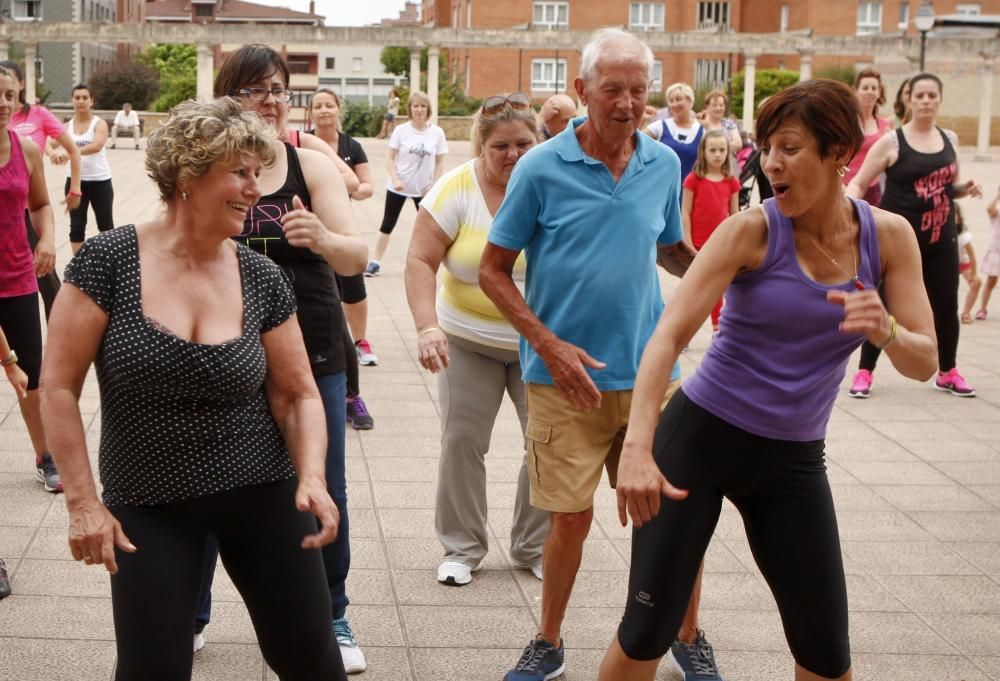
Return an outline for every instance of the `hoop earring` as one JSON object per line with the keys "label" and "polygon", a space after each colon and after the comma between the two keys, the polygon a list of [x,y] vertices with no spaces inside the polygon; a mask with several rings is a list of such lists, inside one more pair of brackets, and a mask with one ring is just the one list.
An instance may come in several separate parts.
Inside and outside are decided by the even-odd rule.
{"label": "hoop earring", "polygon": [[842,166],[837,169],[838,176],[841,178],[845,177],[848,167],[846,166]]}
{"label": "hoop earring", "polygon": [[182,199],[186,201],[188,199],[188,195],[186,192],[182,191],[181,194]]}

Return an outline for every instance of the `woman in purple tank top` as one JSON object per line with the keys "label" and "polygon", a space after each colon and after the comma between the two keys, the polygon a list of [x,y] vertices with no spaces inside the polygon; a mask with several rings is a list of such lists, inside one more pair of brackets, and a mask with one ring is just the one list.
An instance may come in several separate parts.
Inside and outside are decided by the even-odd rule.
{"label": "woman in purple tank top", "polygon": [[[902,218],[843,197],[841,175],[862,141],[857,100],[846,84],[816,79],[794,86],[771,98],[760,111],[756,132],[763,149],[762,164],[776,195],[762,206],[727,218],[700,251],[648,343],[639,368],[618,475],[618,509],[623,526],[631,516],[634,528],[628,599],[623,619],[601,666],[599,680],[651,681],[681,622],[701,562],[720,515],[723,497],[739,509],[756,562],[775,596],[793,657],[796,681],[851,678],[846,588],[835,513],[825,466],[824,439],[829,416],[849,357],[866,338],[884,348],[898,371],[923,381],[935,371],[935,343],[930,308],[920,280],[918,247],[910,227]],[[687,380],[660,415],[669,369],[725,291],[728,305],[719,332],[694,376]],[[875,290],[884,279],[890,315]]]}

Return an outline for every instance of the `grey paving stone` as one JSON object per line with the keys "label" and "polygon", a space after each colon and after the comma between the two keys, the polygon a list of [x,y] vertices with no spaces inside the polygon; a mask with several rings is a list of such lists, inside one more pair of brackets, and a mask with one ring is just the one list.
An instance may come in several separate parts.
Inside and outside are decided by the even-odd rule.
{"label": "grey paving stone", "polygon": [[944,614],[935,616],[932,624],[939,633],[950,641],[962,652],[973,655],[979,655],[1000,656],[1000,615],[994,614]]}
{"label": "grey paving stone", "polygon": [[400,605],[483,606],[524,606],[525,601],[512,572],[508,570],[480,570],[473,573],[471,583],[460,587],[443,585],[436,580],[436,570],[393,570],[392,577]]}
{"label": "grey paving stone", "polygon": [[932,466],[922,462],[881,462],[850,461],[839,464],[859,481],[871,485],[946,485],[954,482]]}
{"label": "grey paving stone", "polygon": [[849,621],[852,652],[860,653],[924,654],[931,650],[941,654],[955,654],[960,652],[946,641],[920,618],[912,613],[852,612]]}
{"label": "grey paving stone", "polygon": [[965,541],[969,542],[988,541],[996,541],[1000,536],[1000,514],[993,512],[947,512],[943,511],[931,512],[911,511],[908,515],[935,537],[943,541]]}
{"label": "grey paving stone", "polygon": [[101,598],[110,598],[110,580],[109,575],[103,566],[87,566],[80,562],[61,560],[44,560],[24,559],[20,563],[16,572],[12,577],[12,589],[19,594],[37,596],[60,596]]}
{"label": "grey paving stone", "polygon": [[993,506],[977,494],[958,484],[954,483],[945,485],[873,485],[872,489],[894,507],[904,512],[915,511],[942,511],[946,512],[963,511],[989,511],[994,510]]}
{"label": "grey paving stone", "polygon": [[388,572],[384,570],[363,569],[355,567],[352,561],[352,566],[347,578],[346,591],[352,605],[392,605],[396,602]]}
{"label": "grey paving stone", "polygon": [[939,542],[842,542],[842,550],[870,574],[879,575],[981,575],[983,571],[964,558],[957,550]]}
{"label": "grey paving stone", "polygon": [[929,613],[970,613],[987,614],[993,612],[1000,612],[1000,585],[985,576],[926,576],[896,575],[890,579],[883,577],[879,578],[888,590],[900,598],[912,612]]}
{"label": "grey paving stone", "polygon": [[[440,679],[459,679],[471,681],[495,681],[502,678],[505,673],[512,668],[517,661],[521,652],[521,648],[500,649],[486,648],[466,648],[454,650],[439,648],[424,648],[416,647],[411,649],[417,681],[432,681]],[[572,657],[573,651],[567,651],[568,659],[576,660]]]}
{"label": "grey paving stone", "polygon": [[110,599],[55,596],[31,596],[18,594],[15,589],[14,594],[0,602],[0,638],[14,636],[26,638],[101,641],[114,641],[114,633]]}
{"label": "grey paving stone", "polygon": [[89,641],[31,638],[0,638],[0,678],[12,681],[31,681],[35,679],[50,681],[104,681],[111,678],[115,660],[115,644],[110,641]]}
{"label": "grey paving stone", "polygon": [[424,606],[401,606],[409,644],[418,648],[489,648],[501,644],[514,647],[525,642],[533,636],[537,626],[525,608],[520,607]]}
{"label": "grey paving stone", "polygon": [[0,526],[0,557],[7,562],[9,570],[13,569],[16,559],[20,558],[24,554],[35,531],[35,528],[28,526],[20,527]]}
{"label": "grey paving stone", "polygon": [[887,655],[859,654],[852,657],[855,678],[880,679],[892,679],[892,681],[926,681],[930,679],[953,679],[965,681],[990,681],[988,677],[969,660],[957,655],[933,655],[929,650],[927,654],[899,655]]}
{"label": "grey paving stone", "polygon": [[[437,539],[406,537],[388,537],[385,542],[392,568],[400,570],[426,570],[433,580],[437,568],[443,560],[443,550]],[[509,570],[509,563],[506,556],[506,544],[493,537],[488,552],[481,565],[481,570]]]}
{"label": "grey paving stone", "polygon": [[970,660],[987,674],[995,681],[1000,678],[1000,656],[973,656]]}
{"label": "grey paving stone", "polygon": [[264,662],[257,644],[232,644],[213,641],[195,655],[192,667],[192,681],[245,681],[262,678]]}
{"label": "grey paving stone", "polygon": [[948,545],[986,573],[996,576],[1000,576],[1000,542],[958,542]]}

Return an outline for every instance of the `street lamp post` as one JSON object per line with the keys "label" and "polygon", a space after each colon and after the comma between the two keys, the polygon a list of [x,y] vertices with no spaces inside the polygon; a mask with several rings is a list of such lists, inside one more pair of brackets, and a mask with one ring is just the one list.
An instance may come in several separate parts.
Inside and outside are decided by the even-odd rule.
{"label": "street lamp post", "polygon": [[919,69],[922,73],[925,68],[925,58],[927,33],[935,26],[935,16],[931,0],[924,0],[914,17],[914,24],[916,28],[920,33],[921,40],[920,49]]}

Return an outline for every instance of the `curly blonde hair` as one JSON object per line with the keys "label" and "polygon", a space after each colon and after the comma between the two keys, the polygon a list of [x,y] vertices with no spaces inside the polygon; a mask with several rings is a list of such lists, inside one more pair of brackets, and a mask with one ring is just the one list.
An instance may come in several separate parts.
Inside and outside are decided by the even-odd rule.
{"label": "curly blonde hair", "polygon": [[229,162],[243,155],[256,156],[266,168],[273,164],[276,156],[273,144],[277,134],[255,113],[245,111],[237,100],[226,96],[209,102],[185,101],[172,109],[166,123],[149,136],[145,166],[149,177],[156,183],[162,200],[167,203],[174,198],[179,184],[189,184],[201,176],[217,161]]}

